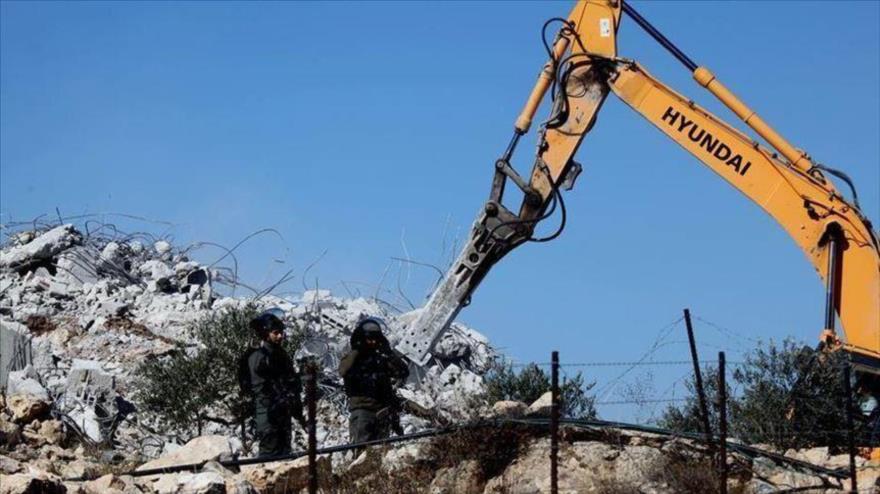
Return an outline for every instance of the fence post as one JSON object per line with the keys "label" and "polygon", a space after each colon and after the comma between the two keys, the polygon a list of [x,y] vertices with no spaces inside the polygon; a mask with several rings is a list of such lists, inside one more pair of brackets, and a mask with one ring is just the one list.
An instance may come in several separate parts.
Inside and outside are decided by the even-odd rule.
{"label": "fence post", "polygon": [[853,407],[852,400],[851,377],[851,368],[847,363],[843,368],[844,386],[844,390],[846,394],[846,399],[845,403],[846,407],[849,462],[851,489],[852,493],[858,493],[857,480],[857,474],[855,462],[856,450],[855,446],[854,433]]}
{"label": "fence post", "polygon": [[307,427],[308,441],[307,445],[308,453],[308,490],[309,494],[317,494],[318,486],[318,476],[316,459],[316,452],[317,448],[316,439],[316,409],[317,387],[317,365],[311,361],[307,364],[306,383],[307,415]]}
{"label": "fence post", "polygon": [[719,478],[719,492],[722,494],[727,494],[727,485],[728,471],[726,442],[727,438],[727,404],[725,358],[725,354],[723,351],[718,354],[718,404],[719,426],[719,452],[718,456]]}
{"label": "fence post", "polygon": [[707,444],[711,445],[711,438],[712,436],[707,403],[703,383],[695,341],[693,329],[689,309],[685,308],[684,313],[691,355],[694,368],[695,385],[698,396],[704,434],[706,435]]}
{"label": "fence post", "polygon": [[558,435],[560,412],[559,408],[560,401],[558,381],[559,367],[559,356],[558,351],[553,351],[551,358],[551,393],[550,442],[550,488],[551,494],[558,494]]}

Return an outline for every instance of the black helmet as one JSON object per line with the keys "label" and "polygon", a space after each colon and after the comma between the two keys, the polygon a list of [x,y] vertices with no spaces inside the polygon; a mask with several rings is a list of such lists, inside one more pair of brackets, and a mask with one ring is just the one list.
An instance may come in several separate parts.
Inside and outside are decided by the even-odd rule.
{"label": "black helmet", "polygon": [[269,332],[276,330],[284,330],[285,326],[281,318],[284,312],[279,309],[270,309],[263,312],[251,320],[249,324],[252,331],[253,331],[262,339],[266,338]]}
{"label": "black helmet", "polygon": [[385,339],[383,331],[386,327],[385,323],[381,318],[375,317],[364,317],[357,324],[351,335],[350,343],[352,349],[361,349],[368,335],[382,339]]}

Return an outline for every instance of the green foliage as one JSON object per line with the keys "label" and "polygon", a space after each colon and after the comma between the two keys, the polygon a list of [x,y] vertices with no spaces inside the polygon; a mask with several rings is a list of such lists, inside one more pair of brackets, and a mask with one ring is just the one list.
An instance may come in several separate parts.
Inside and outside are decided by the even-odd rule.
{"label": "green foliage", "polygon": [[[228,308],[215,312],[193,323],[192,331],[198,343],[195,348],[179,347],[167,356],[146,361],[135,371],[138,381],[135,399],[139,402],[143,410],[156,414],[168,428],[185,438],[200,434],[206,422],[213,422],[234,426],[241,426],[249,415],[250,401],[241,395],[237,378],[238,361],[248,348],[254,348],[260,343],[249,328],[249,321],[259,313],[256,307],[248,305],[240,308]],[[303,335],[298,327],[289,327],[285,347],[290,355],[294,355],[301,343]]]}
{"label": "green foliage", "polygon": [[842,375],[842,369],[846,362],[843,352],[820,352],[808,347],[800,347],[786,340],[781,348],[771,345],[756,348],[748,355],[745,365],[733,372],[734,379],[743,389],[741,396],[732,406],[732,427],[738,437],[747,442],[761,442],[773,444],[782,449],[845,444],[846,419]]}
{"label": "green foliage", "polygon": [[[728,402],[729,434],[744,442],[769,444],[779,449],[843,445],[845,438],[846,422],[843,403],[842,367],[845,363],[845,354],[818,351],[787,340],[780,346],[772,343],[759,345],[747,355],[743,364],[735,367],[728,375]],[[699,408],[694,384],[692,379],[688,384],[689,395],[684,406],[667,408],[659,422],[661,426],[675,430],[691,432],[702,432]],[[716,405],[718,393],[716,368],[704,370],[703,376],[709,409],[711,426],[717,431]],[[740,390],[734,396],[730,387]]]}
{"label": "green foliage", "polygon": [[136,388],[135,399],[143,410],[157,414],[169,429],[182,436],[190,436],[194,429],[199,436],[204,424],[203,411],[208,404],[206,396],[196,392],[200,383],[205,381],[207,373],[202,361],[188,356],[185,348],[181,346],[168,355],[160,359],[150,359],[140,365],[136,372]]}
{"label": "green foliage", "polygon": [[[551,379],[544,370],[534,363],[526,365],[517,373],[511,364],[502,362],[495,365],[485,377],[485,381],[487,393],[486,398],[491,403],[503,400],[514,400],[529,404],[535,401],[551,389]],[[562,415],[568,417],[592,419],[596,417],[595,398],[587,393],[594,387],[595,383],[586,384],[580,371],[574,378],[564,380],[561,385]]]}

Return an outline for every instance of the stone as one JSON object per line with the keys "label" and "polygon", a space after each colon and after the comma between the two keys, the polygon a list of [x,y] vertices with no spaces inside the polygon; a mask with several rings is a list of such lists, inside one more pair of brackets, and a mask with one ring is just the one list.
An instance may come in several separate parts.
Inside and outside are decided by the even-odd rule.
{"label": "stone", "polygon": [[28,243],[32,241],[36,236],[36,232],[32,231],[25,231],[14,234],[12,238],[16,245],[23,245]]}
{"label": "stone", "polygon": [[238,478],[226,479],[226,494],[258,494],[258,492],[254,486],[244,479]]}
{"label": "stone", "polygon": [[21,472],[24,470],[24,465],[20,462],[7,456],[0,455],[0,472],[7,474],[13,474]]}
{"label": "stone", "polygon": [[111,241],[106,244],[100,255],[101,259],[105,261],[113,262],[113,263],[117,262],[121,255],[120,250],[120,244]]}
{"label": "stone", "polygon": [[[302,457],[295,460],[252,466],[242,466],[242,476],[260,492],[296,492],[307,487],[308,483],[308,457]],[[331,473],[331,467],[330,460],[324,456],[318,458],[317,465],[319,478],[328,478]]]}
{"label": "stone", "polygon": [[4,445],[9,448],[13,448],[22,441],[22,432],[21,427],[5,419],[4,416],[0,415],[0,444]]}
{"label": "stone", "polygon": [[124,315],[129,311],[130,304],[116,300],[108,300],[101,301],[98,307],[98,312],[104,316],[113,317],[119,317]]}
{"label": "stone", "polygon": [[478,494],[483,492],[483,482],[481,482],[481,470],[479,464],[476,460],[466,460],[453,467],[443,468],[437,471],[428,489],[429,494],[459,493],[464,494]]}
{"label": "stone", "polygon": [[467,341],[462,338],[460,334],[453,330],[445,332],[432,349],[432,354],[437,357],[449,361],[458,361],[467,358],[471,352],[471,347]]}
{"label": "stone", "polygon": [[[794,458],[816,465],[825,465],[830,457],[828,447],[818,447],[814,448],[799,450],[790,450],[785,452],[785,456]],[[848,458],[846,464],[848,466]]]}
{"label": "stone", "polygon": [[56,445],[47,444],[41,447],[39,453],[41,457],[53,461],[59,460],[68,461],[75,459],[75,455],[70,450],[64,449]]}
{"label": "stone", "polygon": [[197,473],[185,472],[170,474],[157,476],[154,481],[149,487],[150,491],[159,494],[227,494],[226,481],[223,476],[216,472],[201,472]]}
{"label": "stone", "polygon": [[104,466],[77,458],[71,461],[61,463],[59,473],[66,479],[84,479],[93,478],[105,468]]}
{"label": "stone", "polygon": [[47,444],[47,440],[34,429],[39,427],[39,421],[36,420],[22,428],[22,435],[27,445],[32,448],[38,448]]}
{"label": "stone", "polygon": [[126,489],[127,485],[122,479],[113,474],[107,474],[95,480],[85,482],[82,487],[87,494],[120,494]]}
{"label": "stone", "polygon": [[403,469],[411,465],[421,456],[423,443],[414,442],[416,443],[403,444],[389,449],[382,458],[382,468],[390,473]]}
{"label": "stone", "polygon": [[52,420],[43,421],[40,425],[38,432],[48,443],[53,445],[61,443],[64,440],[63,425],[61,421],[52,419]]}
{"label": "stone", "polygon": [[70,224],[65,224],[52,229],[40,235],[33,240],[25,244],[0,251],[0,267],[17,268],[36,262],[49,259],[66,249],[82,242],[82,235]]}
{"label": "stone", "polygon": [[548,417],[551,415],[552,405],[552,393],[549,391],[545,393],[529,406],[527,412],[527,416]]}
{"label": "stone", "polygon": [[176,465],[197,464],[212,460],[216,460],[225,455],[231,455],[235,452],[230,441],[227,437],[218,435],[202,436],[193,439],[181,447],[166,455],[143,464],[136,469],[139,471],[166,467]]}
{"label": "stone", "polygon": [[59,255],[57,263],[58,269],[55,276],[56,280],[66,283],[70,286],[75,286],[81,288],[92,285],[98,282],[100,278],[95,263],[89,261],[94,257],[94,253],[91,249],[81,246],[75,246],[66,250]]}
{"label": "stone", "polygon": [[172,248],[169,242],[162,240],[158,240],[160,241],[155,242],[153,246],[155,251],[160,255],[164,255],[171,251]]}
{"label": "stone", "polygon": [[216,472],[202,472],[198,473],[184,473],[179,476],[179,493],[184,494],[225,494],[226,490],[226,482],[222,475]]}
{"label": "stone", "polygon": [[143,274],[147,275],[151,280],[161,284],[161,282],[166,282],[176,275],[173,270],[165,263],[159,260],[150,260],[139,266],[138,271]]}
{"label": "stone", "polygon": [[201,470],[203,472],[214,472],[219,474],[225,478],[234,476],[236,474],[230,470],[222,465],[219,461],[211,460],[204,464]]}
{"label": "stone", "polygon": [[497,417],[508,418],[519,418],[525,416],[528,410],[528,406],[520,401],[501,400],[492,405],[492,415]]}
{"label": "stone", "polygon": [[86,494],[81,482],[63,481],[63,485],[67,490],[66,494]]}
{"label": "stone", "polygon": [[746,492],[754,494],[771,494],[778,493],[779,489],[772,484],[762,480],[755,478],[746,483],[745,486]]}
{"label": "stone", "polygon": [[179,480],[179,474],[167,474],[158,476],[154,482],[149,487],[151,491],[157,494],[170,494],[178,492]]}
{"label": "stone", "polygon": [[8,377],[7,386],[7,392],[9,396],[20,395],[29,395],[33,400],[49,401],[50,399],[48,392],[37,379],[37,375],[32,366],[28,365],[22,370],[10,372]]}
{"label": "stone", "polygon": [[115,380],[114,376],[104,371],[102,367],[102,362],[96,360],[74,359],[67,377],[65,387],[65,391],[79,396],[86,396],[95,397],[100,395],[109,396],[114,395]]}
{"label": "stone", "polygon": [[[661,493],[672,492],[653,484],[650,476],[662,463],[663,453],[655,448],[643,446],[621,448],[599,442],[561,442],[559,453],[559,493],[604,492],[613,486],[619,487],[628,486],[638,488],[637,492],[654,492]],[[550,481],[547,460],[549,453],[549,439],[542,438],[533,441],[501,474],[489,480],[482,491],[487,494],[507,492],[528,493],[548,493]],[[623,489],[619,492],[630,492]]]}
{"label": "stone", "polygon": [[72,409],[67,411],[67,415],[76,425],[87,436],[93,441],[100,442],[103,438],[99,421],[97,416],[93,407],[75,405]]}
{"label": "stone", "polygon": [[56,299],[68,299],[72,298],[72,295],[75,290],[76,289],[67,284],[54,281],[49,281],[46,290],[50,296]]}
{"label": "stone", "polygon": [[7,475],[0,475],[0,494],[66,494],[67,490],[66,488],[58,477],[42,472],[30,471],[32,472]]}
{"label": "stone", "polygon": [[12,413],[12,420],[17,423],[28,423],[34,420],[47,415],[50,409],[50,402],[30,395],[14,395],[8,398],[8,408]]}

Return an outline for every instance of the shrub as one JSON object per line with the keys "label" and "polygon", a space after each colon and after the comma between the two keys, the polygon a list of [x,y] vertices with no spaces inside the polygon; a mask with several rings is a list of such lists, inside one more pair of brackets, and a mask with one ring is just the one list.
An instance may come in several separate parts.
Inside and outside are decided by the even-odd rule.
{"label": "shrub", "polygon": [[[687,394],[684,403],[679,406],[670,406],[665,410],[658,421],[658,425],[664,428],[681,432],[697,432],[702,433],[704,429],[698,395],[694,378],[692,376],[685,384]],[[701,370],[709,417],[709,423],[713,431],[717,431],[717,425],[718,377],[718,368],[707,366]],[[728,403],[734,400],[728,384]]]}
{"label": "shrub", "polygon": [[801,347],[790,341],[785,341],[781,348],[773,344],[757,348],[748,355],[743,366],[734,370],[733,378],[743,389],[742,394],[731,406],[731,426],[737,437],[749,443],[769,443],[781,449],[820,446],[840,446],[845,444],[846,421],[842,375],[842,368],[846,361],[843,352],[822,352],[805,346]]}
{"label": "shrub", "polygon": [[[819,446],[839,446],[845,444],[846,419],[843,404],[842,367],[845,363],[845,356],[842,352],[828,353],[800,346],[787,339],[780,347],[773,343],[762,344],[747,354],[744,363],[734,369],[728,381],[741,391],[734,397],[728,388],[728,414],[730,435],[744,442],[769,444],[781,450]],[[689,395],[683,407],[668,407],[659,422],[661,426],[675,430],[689,432],[702,432],[702,424],[694,385],[692,378],[688,385]],[[704,371],[704,382],[713,430],[717,431],[716,406],[718,392],[717,383],[717,369],[711,368]]]}
{"label": "shrub", "polygon": [[[207,422],[240,428],[243,443],[248,444],[245,423],[249,416],[250,404],[248,398],[241,396],[237,379],[238,361],[248,348],[254,347],[259,343],[249,328],[249,322],[258,312],[256,307],[248,305],[240,308],[227,308],[213,313],[193,323],[191,328],[197,342],[196,347],[188,348],[181,345],[167,356],[146,361],[136,371],[137,384],[135,397],[145,411],[153,413],[171,430],[185,439],[200,435]],[[292,357],[302,342],[302,332],[299,327],[288,327],[289,336],[285,341],[285,348]]]}
{"label": "shrub", "polygon": [[[537,364],[531,363],[522,368],[519,372],[515,371],[511,363],[499,362],[487,374],[485,378],[486,390],[486,398],[489,403],[505,400],[514,400],[529,404],[535,401],[551,389],[551,379]],[[574,378],[565,380],[560,387],[562,406],[561,414],[565,417],[592,419],[596,417],[595,398],[587,393],[596,383],[585,384],[583,375],[579,372]]]}

